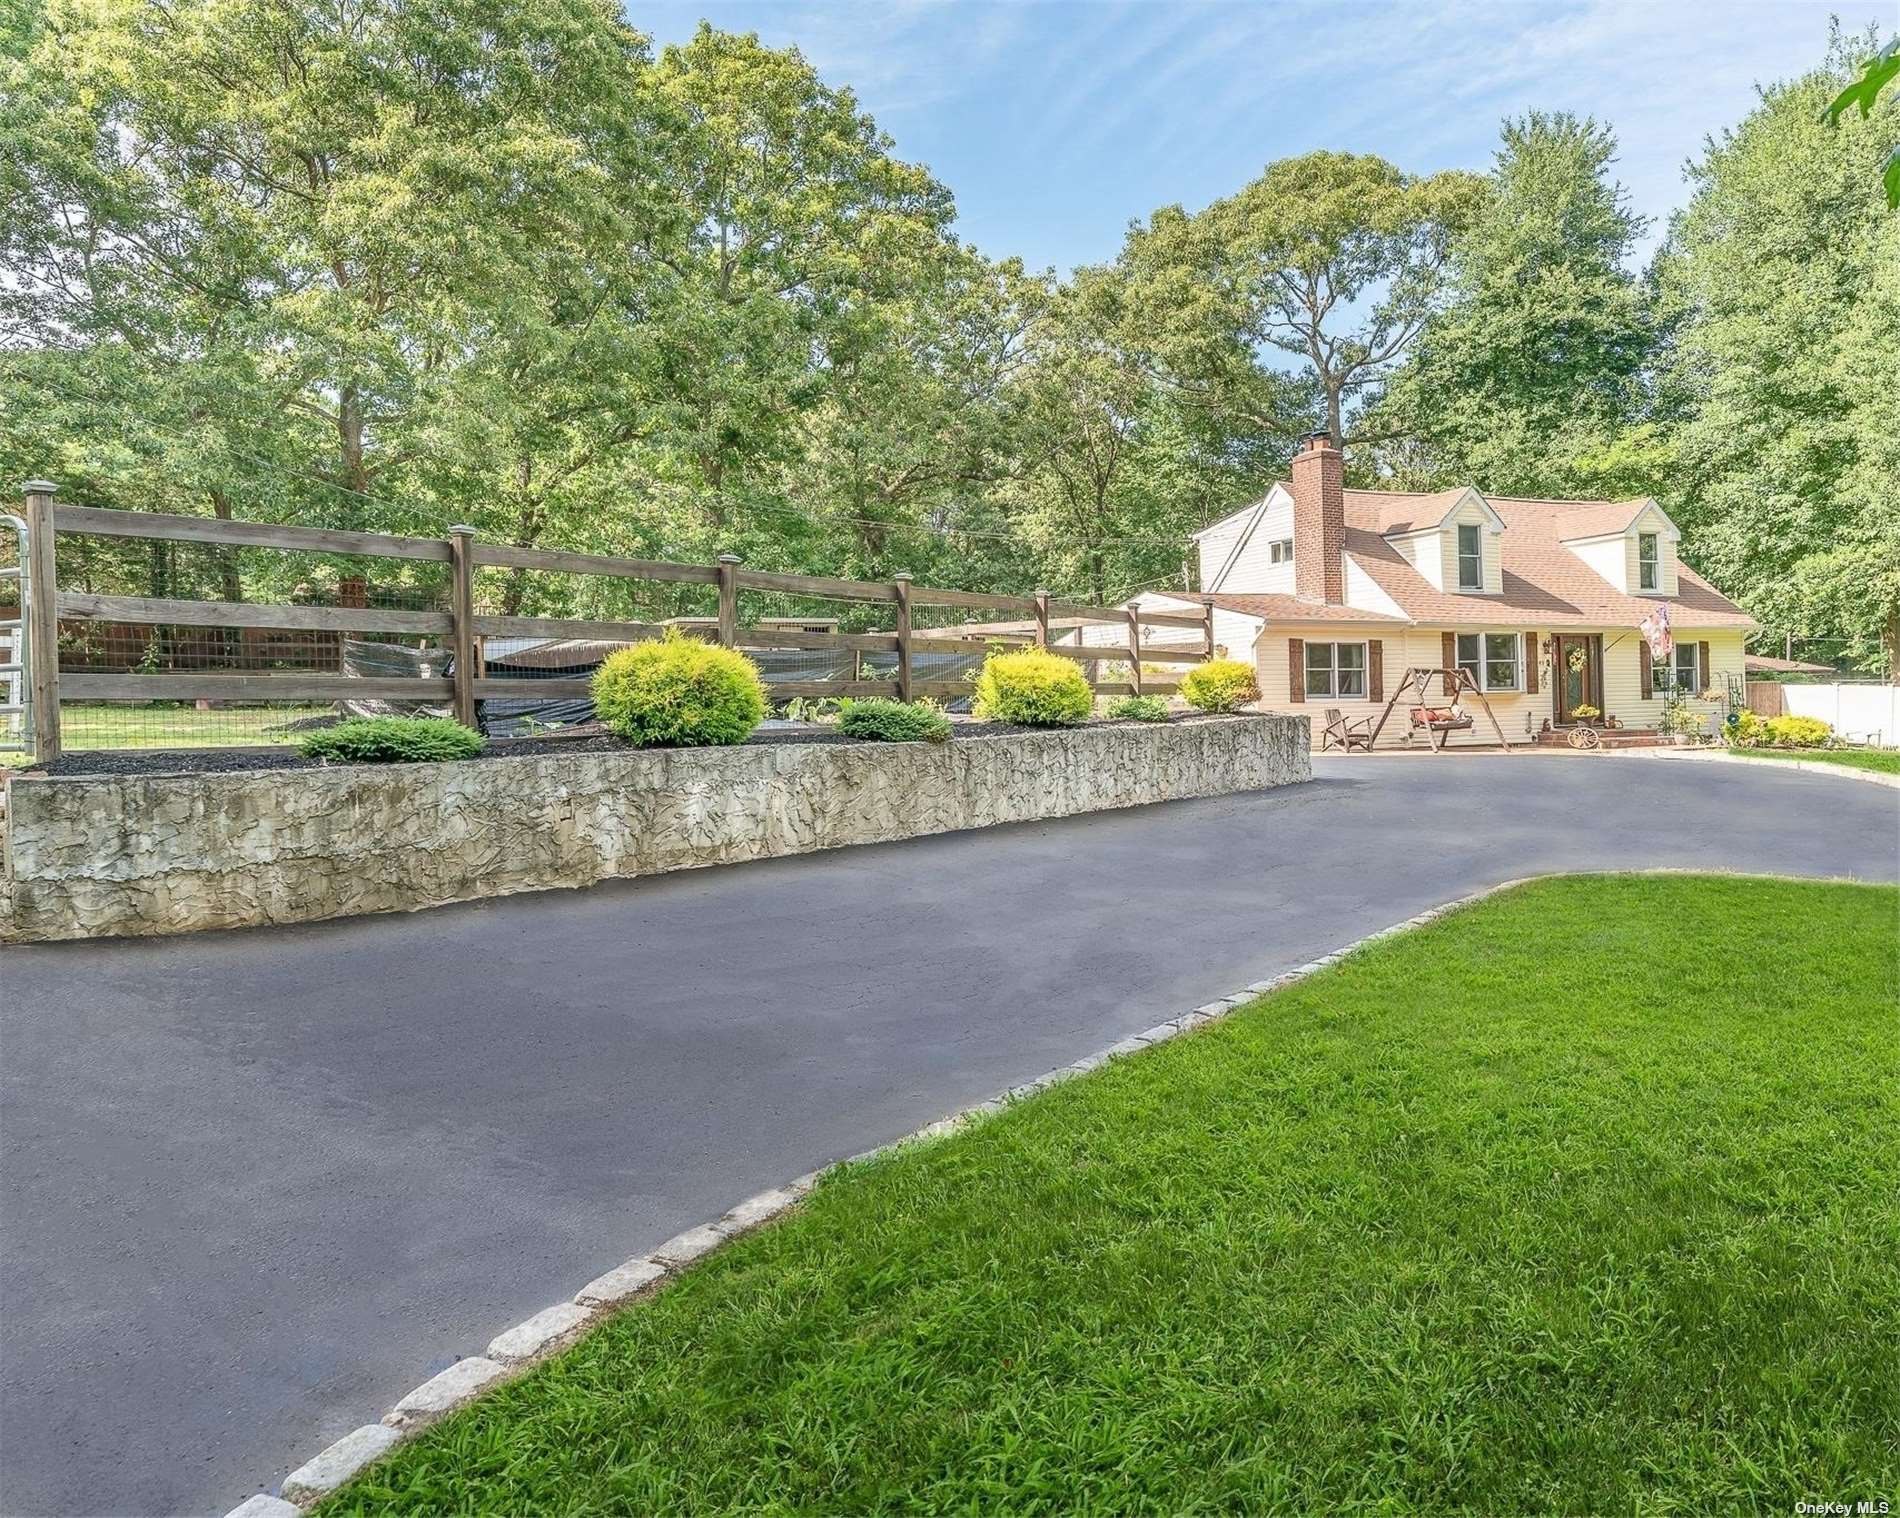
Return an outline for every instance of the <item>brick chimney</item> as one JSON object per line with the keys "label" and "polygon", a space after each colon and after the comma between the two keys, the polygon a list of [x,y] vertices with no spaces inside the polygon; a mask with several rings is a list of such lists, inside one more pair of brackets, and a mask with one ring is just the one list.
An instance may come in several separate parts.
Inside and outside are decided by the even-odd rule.
{"label": "brick chimney", "polygon": [[1303,599],[1343,605],[1343,456],[1326,431],[1309,434],[1292,460],[1292,492],[1294,503],[1295,593]]}

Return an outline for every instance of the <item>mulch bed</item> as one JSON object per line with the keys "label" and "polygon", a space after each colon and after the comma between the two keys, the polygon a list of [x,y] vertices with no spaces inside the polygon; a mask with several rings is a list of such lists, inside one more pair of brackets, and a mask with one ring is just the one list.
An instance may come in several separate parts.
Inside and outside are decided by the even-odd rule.
{"label": "mulch bed", "polygon": [[[292,750],[281,748],[216,748],[208,749],[126,749],[65,752],[44,769],[55,776],[210,773],[323,767],[324,761],[307,759]],[[633,747],[594,724],[534,738],[491,740],[477,760],[609,752],[634,752]],[[821,723],[761,727],[746,740],[750,745],[865,742]],[[952,740],[1051,730],[1009,724],[952,718]],[[1210,720],[1199,712],[1174,714],[1169,722]],[[1100,721],[1083,724],[1087,727],[1149,725],[1124,721]]]}

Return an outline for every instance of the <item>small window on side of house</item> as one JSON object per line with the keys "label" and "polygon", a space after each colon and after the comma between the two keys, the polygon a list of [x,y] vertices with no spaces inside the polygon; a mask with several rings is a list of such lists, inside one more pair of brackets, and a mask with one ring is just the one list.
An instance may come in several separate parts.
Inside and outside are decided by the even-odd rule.
{"label": "small window on side of house", "polygon": [[1514,691],[1522,688],[1521,635],[1513,633],[1457,634],[1456,653],[1458,667],[1468,675],[1481,692]]}
{"label": "small window on side of house", "polygon": [[1638,541],[1639,588],[1651,592],[1660,588],[1661,578],[1659,535],[1654,533],[1639,533]]}
{"label": "small window on side of house", "polygon": [[1677,641],[1668,660],[1654,664],[1652,683],[1657,692],[1679,691],[1687,695],[1698,695],[1701,690],[1697,643]]}
{"label": "small window on side of house", "polygon": [[1305,680],[1307,696],[1365,699],[1367,692],[1367,645],[1363,643],[1309,642],[1305,646]]}
{"label": "small window on side of house", "polygon": [[1293,555],[1293,542],[1291,538],[1272,541],[1269,545],[1269,560],[1271,564],[1279,564],[1292,561]]}
{"label": "small window on side of house", "polygon": [[1482,674],[1481,639],[1479,634],[1458,634],[1456,641],[1456,655],[1458,667],[1470,676],[1473,681],[1482,689],[1483,678]]}
{"label": "small window on side of house", "polygon": [[1474,524],[1459,524],[1457,530],[1458,566],[1458,585],[1461,590],[1481,590],[1484,584],[1482,550],[1482,528]]}

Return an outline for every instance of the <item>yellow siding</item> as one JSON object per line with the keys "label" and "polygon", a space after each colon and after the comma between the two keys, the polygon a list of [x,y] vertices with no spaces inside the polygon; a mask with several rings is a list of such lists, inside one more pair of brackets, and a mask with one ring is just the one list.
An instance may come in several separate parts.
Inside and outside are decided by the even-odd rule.
{"label": "yellow siding", "polygon": [[[1645,701],[1641,695],[1640,652],[1641,634],[1630,629],[1604,633],[1604,687],[1606,710],[1628,727],[1650,728],[1660,726],[1665,697],[1657,692]],[[1727,675],[1743,676],[1744,668],[1743,634],[1738,630],[1701,631],[1680,625],[1673,629],[1677,643],[1708,642],[1710,669],[1700,672],[1704,688],[1725,689]],[[1723,710],[1722,702],[1695,700],[1692,706],[1705,716],[1719,716]]]}
{"label": "yellow siding", "polygon": [[[1317,624],[1302,628],[1274,626],[1264,630],[1254,648],[1261,695],[1260,710],[1312,716],[1314,747],[1319,747],[1326,708],[1337,707],[1345,717],[1378,719],[1386,701],[1311,697],[1302,702],[1291,701],[1288,641],[1369,642],[1377,638],[1383,645],[1384,696],[1389,700],[1408,666],[1439,667],[1442,662],[1442,630],[1416,628],[1364,630]],[[1640,697],[1639,633],[1629,629],[1603,629],[1605,709],[1626,727],[1653,728],[1661,725],[1663,697]],[[1548,666],[1550,629],[1539,629],[1539,692],[1490,692],[1486,697],[1508,744],[1530,742],[1553,715],[1552,679]],[[1681,627],[1678,640],[1710,643],[1709,670],[1703,672],[1704,683],[1722,689],[1728,675],[1743,673],[1743,635],[1735,630],[1704,632]],[[1497,738],[1480,705],[1466,697],[1475,725],[1451,736],[1452,746],[1496,744]],[[1378,740],[1378,748],[1404,747],[1409,724],[1406,708],[1417,703],[1409,697],[1395,707]],[[1723,703],[1695,701],[1695,708],[1706,716],[1720,718]],[[1433,680],[1431,705],[1445,704],[1439,683]],[[1527,633],[1531,630],[1498,626],[1482,631]]]}
{"label": "yellow siding", "polygon": [[[1319,748],[1326,708],[1337,707],[1347,718],[1378,718],[1410,665],[1436,669],[1443,663],[1441,631],[1412,628],[1365,630],[1316,625],[1304,628],[1272,627],[1263,632],[1255,648],[1257,675],[1262,691],[1261,710],[1311,716],[1314,748]],[[1383,643],[1384,701],[1310,697],[1303,702],[1291,701],[1288,641],[1296,636],[1304,641]],[[1551,714],[1548,686],[1541,680],[1538,694],[1492,692],[1487,698],[1507,744],[1530,742]],[[1453,746],[1497,744],[1497,736],[1478,705],[1465,698],[1475,720],[1472,728],[1450,735]],[[1409,697],[1395,707],[1378,740],[1378,748],[1404,747],[1409,725],[1406,708],[1418,702]],[[1430,705],[1447,704],[1439,682],[1432,681]],[[1517,628],[1497,627],[1492,632],[1521,632]],[[1427,741],[1421,732],[1417,744]]]}
{"label": "yellow siding", "polygon": [[1441,566],[1440,588],[1455,592],[1459,589],[1457,554],[1458,525],[1474,525],[1480,528],[1482,583],[1484,593],[1500,594],[1502,590],[1501,535],[1492,530],[1491,521],[1480,502],[1473,499],[1464,502],[1437,533],[1437,549]]}
{"label": "yellow siding", "polygon": [[[1667,535],[1668,523],[1654,507],[1649,507],[1635,519],[1625,535],[1625,578],[1624,587],[1629,594],[1674,597],[1679,593],[1675,545]],[[1660,587],[1653,591],[1640,590],[1639,534],[1655,532],[1659,539],[1658,547]]]}

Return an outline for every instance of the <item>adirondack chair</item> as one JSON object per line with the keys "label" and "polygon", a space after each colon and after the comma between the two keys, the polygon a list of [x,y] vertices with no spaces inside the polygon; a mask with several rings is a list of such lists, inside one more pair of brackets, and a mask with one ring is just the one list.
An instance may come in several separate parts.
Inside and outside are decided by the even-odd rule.
{"label": "adirondack chair", "polygon": [[1326,708],[1325,723],[1322,734],[1322,752],[1336,745],[1350,752],[1356,749],[1371,751],[1371,719],[1347,719],[1339,708]]}

